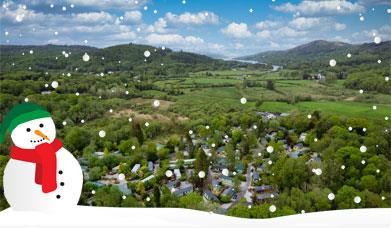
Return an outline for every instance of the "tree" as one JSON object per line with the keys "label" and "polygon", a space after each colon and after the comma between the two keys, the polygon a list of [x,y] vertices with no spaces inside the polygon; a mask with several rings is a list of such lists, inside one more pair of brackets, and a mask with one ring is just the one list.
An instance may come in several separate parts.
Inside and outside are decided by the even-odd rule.
{"label": "tree", "polygon": [[142,203],[140,203],[137,199],[130,195],[126,196],[126,199],[122,200],[121,207],[142,207]]}
{"label": "tree", "polygon": [[90,181],[95,181],[100,179],[102,175],[102,171],[101,167],[94,167],[90,169],[89,172],[88,176]]}
{"label": "tree", "polygon": [[335,199],[338,209],[348,209],[357,208],[361,207],[361,204],[358,204],[354,202],[354,198],[357,196],[361,197],[361,194],[354,188],[350,186],[344,185],[343,187],[339,189],[335,198]]}
{"label": "tree", "polygon": [[275,88],[274,83],[275,82],[271,80],[267,80],[266,87],[266,88],[270,90],[274,90]]}
{"label": "tree", "polygon": [[81,128],[77,127],[76,127],[74,128],[73,128],[66,134],[65,139],[66,148],[67,148],[71,151],[81,151],[89,144],[90,138],[89,132]]}
{"label": "tree", "polygon": [[203,198],[200,194],[195,192],[191,192],[185,196],[179,198],[179,202],[178,206],[182,208],[187,208],[192,209],[203,210],[204,208],[204,203]]}
{"label": "tree", "polygon": [[378,183],[375,177],[376,176],[370,175],[366,175],[361,177],[359,185],[362,190],[364,190],[366,189],[373,192],[377,192],[379,190],[378,187]]}
{"label": "tree", "polygon": [[135,137],[138,139],[139,145],[142,145],[144,141],[144,136],[140,123],[136,122],[134,122],[133,127]]}
{"label": "tree", "polygon": [[160,198],[161,195],[160,190],[158,185],[154,185],[153,190],[153,196],[154,202],[156,207],[160,207],[160,200],[161,196]]}
{"label": "tree", "polygon": [[96,192],[94,196],[94,201],[97,206],[113,207],[117,207],[122,204],[121,203],[122,199],[122,194],[118,187],[114,186],[105,186],[96,190]]}

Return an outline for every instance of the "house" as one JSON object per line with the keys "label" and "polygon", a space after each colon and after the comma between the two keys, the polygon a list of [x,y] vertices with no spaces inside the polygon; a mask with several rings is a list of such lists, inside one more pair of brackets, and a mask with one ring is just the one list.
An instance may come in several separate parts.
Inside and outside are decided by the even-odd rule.
{"label": "house", "polygon": [[220,179],[221,179],[222,184],[226,186],[233,186],[233,181],[232,177],[222,175]]}
{"label": "house", "polygon": [[135,164],[131,171],[133,173],[137,173],[137,172],[141,166],[140,164]]}
{"label": "house", "polygon": [[173,193],[174,195],[180,197],[178,196],[183,196],[188,194],[192,192],[193,192],[193,185],[187,182],[181,182],[181,183],[179,187],[174,189]]}
{"label": "house", "polygon": [[213,161],[212,168],[215,170],[220,171],[225,168],[227,168],[228,164],[228,162],[226,158],[224,157],[217,157],[214,162]]}
{"label": "house", "polygon": [[265,138],[267,139],[274,140],[277,135],[277,132],[271,132],[267,134],[266,134]]}
{"label": "house", "polygon": [[119,165],[113,168],[112,169],[112,173],[114,173],[114,174],[119,172],[119,168],[120,166]]}
{"label": "house", "polygon": [[314,153],[310,155],[310,159],[305,163],[309,164],[307,163],[313,163],[311,162],[315,163],[319,163],[321,162],[321,158],[319,157],[318,153]]}
{"label": "house", "polygon": [[304,142],[307,135],[307,134],[308,133],[304,132],[300,134],[298,142],[299,141],[300,142]]}
{"label": "house", "polygon": [[177,184],[178,186],[179,181],[177,180],[173,180],[175,181],[169,181],[169,182],[165,184],[167,188],[171,189],[169,190],[176,188]]}
{"label": "house", "polygon": [[267,192],[265,193],[261,193],[255,194],[255,199],[256,201],[261,203],[268,202],[274,198],[278,196],[278,193],[273,193]]}
{"label": "house", "polygon": [[125,195],[127,195],[131,194],[131,191],[128,187],[127,182],[122,182],[118,184],[116,184],[116,185],[121,192]]}
{"label": "house", "polygon": [[260,186],[255,186],[253,187],[254,191],[258,193],[269,192],[273,191],[273,189],[272,185],[262,185]]}
{"label": "house", "polygon": [[154,175],[151,175],[141,180],[142,183],[143,181],[143,183],[147,182],[155,177]]}
{"label": "house", "polygon": [[174,173],[177,179],[180,179],[181,177],[181,173],[179,169],[174,169]]}
{"label": "house", "polygon": [[159,150],[163,148],[165,146],[163,144],[159,143],[155,143],[156,149]]}
{"label": "house", "polygon": [[227,196],[231,198],[234,196],[235,192],[234,188],[233,187],[229,187],[227,188],[222,192],[221,196]]}
{"label": "house", "polygon": [[207,156],[210,157],[212,155],[211,151],[212,150],[206,147],[202,147],[202,149]]}
{"label": "house", "polygon": [[148,170],[151,172],[155,171],[154,170],[154,166],[153,162],[149,161],[148,162]]}
{"label": "house", "polygon": [[206,189],[205,191],[204,189],[203,197],[207,200],[214,201],[218,201],[218,199],[210,190]]}
{"label": "house", "polygon": [[224,152],[224,148],[226,147],[223,146],[219,146],[221,147],[217,148],[216,152],[218,153],[216,154],[222,154]]}
{"label": "house", "polygon": [[103,158],[104,154],[104,152],[98,151],[93,153],[96,157],[101,158]]}
{"label": "house", "polygon": [[259,172],[255,171],[254,170],[252,177],[253,177],[253,181],[255,182],[260,180]]}
{"label": "house", "polygon": [[303,143],[296,143],[298,144],[294,145],[293,150],[299,150],[303,148],[304,147]]}
{"label": "house", "polygon": [[245,168],[243,162],[237,162],[235,165],[235,169],[238,173],[242,174],[240,173],[243,173]]}
{"label": "house", "polygon": [[212,191],[219,192],[221,188],[220,184],[221,182],[221,181],[216,179],[212,179],[211,183]]}

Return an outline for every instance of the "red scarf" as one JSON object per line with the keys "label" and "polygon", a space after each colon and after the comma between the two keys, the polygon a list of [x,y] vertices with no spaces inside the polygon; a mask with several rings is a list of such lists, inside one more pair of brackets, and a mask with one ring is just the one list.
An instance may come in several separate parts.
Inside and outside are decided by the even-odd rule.
{"label": "red scarf", "polygon": [[39,145],[34,149],[24,149],[14,146],[11,149],[11,158],[22,161],[34,163],[36,164],[35,173],[35,183],[41,185],[42,185],[42,190],[45,194],[56,190],[57,186],[57,181],[56,177],[57,167],[56,152],[62,148],[62,144],[60,140],[55,139],[51,144],[45,143]]}

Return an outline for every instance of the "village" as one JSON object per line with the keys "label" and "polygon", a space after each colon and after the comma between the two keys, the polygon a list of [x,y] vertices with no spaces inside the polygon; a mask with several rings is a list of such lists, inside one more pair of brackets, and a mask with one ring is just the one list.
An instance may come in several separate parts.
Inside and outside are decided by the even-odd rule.
{"label": "village", "polygon": [[[202,150],[211,161],[207,168],[207,172],[201,171],[196,175],[195,171],[194,166],[196,158],[190,158],[189,148],[185,148],[181,151],[175,147],[176,154],[181,153],[183,159],[177,159],[175,153],[170,155],[169,161],[151,161],[135,163],[131,168],[129,176],[121,172],[125,163],[120,164],[109,170],[97,180],[91,182],[98,188],[104,186],[117,186],[123,195],[123,199],[130,195],[139,200],[149,200],[153,193],[150,182],[162,184],[169,189],[174,196],[181,197],[195,191],[201,192],[205,202],[212,202],[220,205],[219,212],[224,213],[233,206],[239,203],[245,204],[249,207],[255,204],[268,203],[279,196],[278,186],[274,186],[260,179],[262,175],[274,175],[267,166],[272,166],[272,161],[268,155],[272,154],[274,149],[272,144],[282,146],[286,155],[291,158],[297,158],[307,153],[309,157],[308,163],[321,163],[320,158],[317,153],[311,153],[310,148],[305,146],[307,132],[296,132],[299,136],[293,146],[289,145],[286,138],[280,136],[281,131],[295,132],[295,129],[286,129],[279,126],[277,131],[267,131],[257,142],[256,147],[250,150],[254,161],[240,161],[240,149],[234,150],[235,160],[234,164],[230,164],[224,147],[233,139],[227,135],[223,135],[221,145],[217,147],[214,143],[208,145],[208,138],[198,137],[190,129],[189,133],[193,146],[199,145]],[[258,112],[259,117],[264,121],[268,121],[290,115],[286,113]],[[86,158],[79,158],[84,174],[85,181],[89,181],[89,171]],[[196,187],[190,179],[195,176],[206,181],[201,189]],[[129,186],[138,186],[141,182],[145,190],[143,198]],[[98,159],[104,159],[105,152],[97,151],[92,154]],[[156,149],[160,150],[165,145],[156,142]],[[120,150],[109,153],[113,156],[120,156]],[[88,202],[93,205],[94,189]],[[255,131],[256,126],[245,130],[247,132]],[[254,162],[257,158],[261,162]],[[158,174],[163,172],[164,176]]]}

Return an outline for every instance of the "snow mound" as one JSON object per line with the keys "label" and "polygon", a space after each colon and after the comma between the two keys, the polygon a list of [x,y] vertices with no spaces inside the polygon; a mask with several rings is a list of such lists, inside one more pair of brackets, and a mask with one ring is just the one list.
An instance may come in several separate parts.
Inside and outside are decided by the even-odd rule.
{"label": "snow mound", "polygon": [[301,214],[269,219],[244,219],[225,216],[212,213],[198,211],[185,209],[169,208],[116,208],[94,207],[78,206],[69,210],[48,213],[38,212],[16,211],[9,209],[0,212],[0,227],[32,227],[36,228],[45,227],[95,227],[93,228],[108,227],[112,228],[135,227],[141,228],[150,227],[184,228],[219,227],[243,227],[250,228],[269,227],[267,228],[284,227],[310,228],[319,227],[325,228],[346,227],[356,227],[354,228],[366,227],[389,228],[391,224],[390,220],[388,219],[391,214],[391,209],[364,209],[342,210]]}

